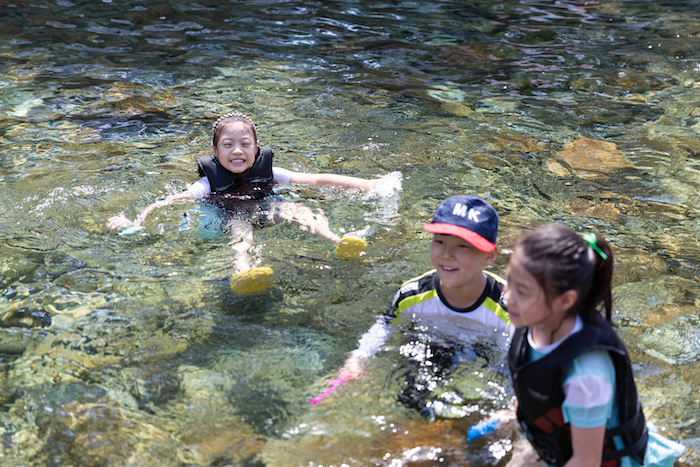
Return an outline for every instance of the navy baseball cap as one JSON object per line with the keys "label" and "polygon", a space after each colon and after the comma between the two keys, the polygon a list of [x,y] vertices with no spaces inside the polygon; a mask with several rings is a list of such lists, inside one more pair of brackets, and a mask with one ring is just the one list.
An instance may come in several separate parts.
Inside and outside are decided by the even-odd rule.
{"label": "navy baseball cap", "polygon": [[430,233],[453,235],[462,238],[481,251],[488,252],[493,251],[497,239],[498,223],[498,215],[496,211],[489,203],[475,196],[463,195],[457,195],[445,199],[438,207],[431,223],[424,224],[423,228]]}

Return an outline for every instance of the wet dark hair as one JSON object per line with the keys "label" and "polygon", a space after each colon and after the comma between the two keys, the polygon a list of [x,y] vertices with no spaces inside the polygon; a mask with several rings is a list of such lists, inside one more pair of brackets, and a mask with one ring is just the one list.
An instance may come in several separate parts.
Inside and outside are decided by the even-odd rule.
{"label": "wet dark hair", "polygon": [[255,142],[257,145],[257,139],[255,125],[251,118],[244,114],[236,112],[228,113],[221,116],[212,124],[212,144],[215,148],[218,143],[221,133],[226,125],[232,123],[241,122],[248,126],[248,128],[252,133]]}
{"label": "wet dark hair", "polygon": [[548,302],[568,290],[575,290],[578,294],[577,300],[568,313],[578,313],[584,322],[590,322],[601,305],[607,320],[611,322],[612,297],[613,253],[609,244],[603,237],[596,235],[597,247],[608,256],[604,260],[582,237],[569,227],[557,224],[550,224],[538,228],[521,238],[516,244],[514,250],[519,256],[525,269],[533,276],[544,291]]}

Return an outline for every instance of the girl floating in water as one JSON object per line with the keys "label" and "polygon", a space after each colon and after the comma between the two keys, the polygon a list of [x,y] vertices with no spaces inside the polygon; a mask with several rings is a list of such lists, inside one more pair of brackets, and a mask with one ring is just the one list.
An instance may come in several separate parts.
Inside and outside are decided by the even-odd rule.
{"label": "girl floating in water", "polygon": [[336,244],[336,254],[342,258],[355,258],[363,255],[366,242],[358,236],[347,236],[342,238],[330,230],[328,219],[321,213],[317,214],[307,207],[300,204],[282,200],[273,191],[274,183],[306,184],[316,186],[328,185],[346,188],[356,188],[368,192],[379,183],[382,179],[369,180],[334,174],[310,174],[290,171],[273,165],[274,151],[270,148],[260,147],[257,139],[255,125],[249,117],[240,113],[229,113],[220,117],[212,126],[212,154],[200,157],[197,161],[200,179],[181,193],[171,195],[148,206],[132,222],[122,214],[109,219],[108,228],[128,233],[140,228],[152,211],[163,206],[187,199],[205,199],[224,208],[230,217],[228,225],[231,231],[234,256],[234,274],[231,280],[231,287],[237,292],[245,295],[259,292],[267,288],[272,278],[272,270],[267,267],[254,267],[248,252],[253,245],[253,224],[258,221],[276,223],[285,220],[297,223],[304,230],[323,236]]}

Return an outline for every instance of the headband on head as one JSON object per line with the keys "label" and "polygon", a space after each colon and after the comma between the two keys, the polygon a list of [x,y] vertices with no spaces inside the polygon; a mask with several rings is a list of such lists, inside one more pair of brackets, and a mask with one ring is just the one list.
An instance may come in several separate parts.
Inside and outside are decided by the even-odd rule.
{"label": "headband on head", "polygon": [[232,118],[237,117],[240,121],[244,121],[251,124],[255,131],[255,124],[251,118],[244,114],[239,112],[232,112],[223,115],[218,118],[212,126],[212,134],[214,134],[218,125],[224,120],[228,118]]}

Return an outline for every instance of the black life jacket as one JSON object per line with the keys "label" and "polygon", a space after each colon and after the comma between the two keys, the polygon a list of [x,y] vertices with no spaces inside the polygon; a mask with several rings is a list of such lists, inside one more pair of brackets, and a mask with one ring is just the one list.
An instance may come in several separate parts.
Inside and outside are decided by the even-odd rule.
{"label": "black life jacket", "polygon": [[[527,339],[527,328],[520,328],[515,331],[509,352],[509,364],[515,393],[518,399],[518,418],[531,443],[542,459],[550,465],[563,466],[573,454],[570,425],[564,423],[561,406],[565,398],[563,387],[563,371],[574,358],[586,352],[597,349],[606,350],[612,358],[616,375],[617,400],[620,422],[619,426],[606,430],[601,467],[612,467],[620,465],[620,458],[630,456],[643,465],[648,435],[646,424],[634,381],[630,361],[624,345],[611,326],[600,314],[595,313],[591,323],[586,323],[583,329],[568,338],[549,354],[536,361],[527,362],[529,346]],[[612,439],[618,435],[624,443],[624,448],[618,451]]]}
{"label": "black life jacket", "polygon": [[254,163],[248,170],[246,176],[235,174],[224,168],[213,154],[206,155],[197,159],[198,171],[201,177],[206,176],[209,181],[212,195],[228,194],[239,200],[256,199],[261,199],[272,194],[272,189],[274,182],[272,169],[274,152],[271,148],[259,148]]}

